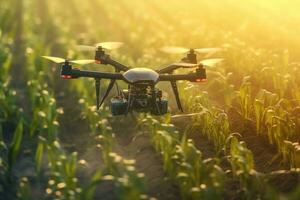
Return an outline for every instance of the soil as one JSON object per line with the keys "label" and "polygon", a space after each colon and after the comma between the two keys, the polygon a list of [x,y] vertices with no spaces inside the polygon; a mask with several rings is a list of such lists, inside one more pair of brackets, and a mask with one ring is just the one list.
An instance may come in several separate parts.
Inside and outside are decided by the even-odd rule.
{"label": "soil", "polygon": [[[254,122],[249,120],[245,122],[240,114],[236,110],[232,109],[228,112],[230,123],[230,127],[232,132],[236,132],[242,134],[240,140],[244,141],[253,154],[255,169],[258,172],[266,174],[266,181],[273,187],[282,192],[289,192],[293,190],[298,183],[299,179],[298,174],[289,170],[288,164],[281,162],[282,158],[278,154],[276,148],[268,142],[268,138],[262,135],[257,135]],[[217,157],[221,158],[220,167],[225,171],[231,169],[230,163],[225,159],[223,155],[217,153],[212,142],[208,140],[208,138],[202,134],[200,129],[195,129],[192,131],[188,130],[188,137],[194,141],[196,147],[202,152],[202,156],[204,159],[208,158]],[[239,194],[236,180],[230,179],[232,180],[228,180],[227,187],[228,188],[226,194],[228,199],[239,199]],[[188,126],[189,117],[186,117],[172,121],[179,130],[181,132],[185,132]]]}
{"label": "soil", "polygon": [[255,169],[260,172],[267,173],[271,171],[280,170],[285,170],[289,169],[287,164],[281,162],[281,158],[278,154],[275,146],[270,144],[266,135],[257,135],[256,133],[255,122],[248,120],[244,121],[242,117],[235,109],[231,109],[228,113],[230,121],[231,132],[239,132],[242,136],[241,140],[245,141],[248,148],[252,151],[254,158],[255,165]]}
{"label": "soil", "polygon": [[[147,192],[149,196],[164,200],[167,199],[173,200],[180,199],[179,189],[168,179],[163,169],[163,164],[160,156],[153,148],[150,142],[150,138],[147,132],[141,133],[136,131],[135,126],[136,122],[129,116],[125,117],[118,117],[111,120],[113,131],[115,134],[115,143],[113,151],[126,159],[135,159],[136,163],[135,166],[138,172],[145,174]],[[78,100],[79,98],[67,89],[67,84],[58,88],[59,91],[56,91],[57,106],[64,108],[64,113],[59,120],[60,125],[59,136],[64,148],[69,152],[76,151],[78,152],[78,159],[85,159],[89,165],[83,170],[80,171],[81,182],[86,182],[96,170],[103,166],[100,150],[96,149],[94,139],[90,134],[90,132],[87,120],[80,118],[80,108],[73,105],[78,105]],[[100,184],[95,193],[95,199],[114,199],[116,191],[112,182],[107,182]]]}

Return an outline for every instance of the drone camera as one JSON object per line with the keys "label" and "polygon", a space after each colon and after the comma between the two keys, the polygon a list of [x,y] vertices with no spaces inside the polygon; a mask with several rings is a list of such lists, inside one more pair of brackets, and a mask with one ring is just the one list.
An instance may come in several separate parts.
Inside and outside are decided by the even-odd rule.
{"label": "drone camera", "polygon": [[127,114],[127,113],[132,111],[139,112],[149,112],[156,115],[166,114],[168,111],[168,102],[167,100],[162,98],[162,91],[157,89],[153,90],[149,90],[141,83],[135,86],[131,86],[131,94],[129,95],[127,90],[122,90],[121,95],[115,97],[111,99],[110,104],[110,108],[113,115],[122,115]]}

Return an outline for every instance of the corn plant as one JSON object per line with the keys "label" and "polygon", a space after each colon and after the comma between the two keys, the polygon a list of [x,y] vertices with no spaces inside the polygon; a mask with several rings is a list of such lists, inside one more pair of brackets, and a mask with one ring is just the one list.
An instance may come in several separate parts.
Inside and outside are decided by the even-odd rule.
{"label": "corn plant", "polygon": [[[109,114],[107,108],[101,109],[101,114],[97,111],[95,106],[91,106],[94,102],[87,101],[83,99],[88,99],[84,95],[90,96],[93,91],[92,90],[90,94],[83,91],[83,98],[79,100],[80,106],[82,112],[82,116],[87,119],[90,124],[90,127],[92,131],[92,136],[96,138],[97,143],[97,147],[101,149],[102,157],[103,162],[104,160],[104,165],[101,170],[102,175],[95,180],[84,190],[85,194],[82,196],[88,196],[89,199],[93,196],[93,192],[98,184],[107,181],[112,181],[117,191],[115,194],[115,199],[138,199],[142,198],[147,199],[145,183],[144,174],[137,172],[134,166],[136,160],[128,160],[117,154],[113,152],[114,146],[114,134],[108,120]],[[77,83],[75,89],[76,89],[79,94],[84,87],[78,85],[85,84],[85,82],[81,83]]]}
{"label": "corn plant", "polygon": [[8,153],[8,165],[9,171],[11,171],[13,166],[16,161],[16,160],[21,148],[21,144],[23,135],[23,122],[21,119],[17,126],[13,136],[12,142],[9,148]]}
{"label": "corn plant", "polygon": [[255,114],[256,124],[256,130],[257,134],[262,134],[265,130],[266,132],[266,118],[268,110],[274,108],[274,107],[279,100],[278,95],[275,94],[263,89],[264,90],[261,90],[257,97],[254,101],[253,105]]}
{"label": "corn plant", "polygon": [[289,84],[290,74],[283,74],[282,72],[278,72],[275,74],[273,74],[273,82],[275,90],[279,95],[280,97],[284,97]]}
{"label": "corn plant", "polygon": [[283,161],[285,162],[289,162],[291,168],[299,168],[300,164],[300,146],[298,142],[293,142],[286,140],[284,140],[282,146],[281,145],[282,150],[281,152],[283,156]]}
{"label": "corn plant", "polygon": [[243,194],[244,198],[248,199],[252,199],[261,198],[264,192],[262,175],[256,171],[255,172],[254,165],[253,156],[251,151],[247,148],[245,142],[241,141],[238,141],[237,136],[232,135],[228,137],[226,142],[230,149],[228,153],[229,159],[231,166],[232,173],[234,178],[237,178],[239,182],[241,187],[241,191]]}
{"label": "corn plant", "polygon": [[234,86],[231,82],[232,76],[233,78],[233,73],[231,72],[227,73],[217,71],[210,72],[210,74],[213,75],[212,78],[213,81],[209,82],[207,87],[212,90],[214,94],[219,95],[220,93],[224,95],[221,96],[223,97],[224,109],[227,110],[232,107],[233,101],[235,99],[236,95],[234,88]]}
{"label": "corn plant", "polygon": [[[268,186],[264,195],[264,199],[273,199],[277,200],[282,199],[287,199],[296,200],[299,198],[300,190],[300,186],[298,183],[293,190],[288,192],[282,193],[284,192],[279,191],[274,188],[270,186]],[[283,175],[286,173],[292,173],[299,177],[299,168],[293,168],[289,170],[282,170],[271,172],[267,174],[266,175],[266,179],[268,179],[273,176],[282,175]]]}
{"label": "corn plant", "polygon": [[27,82],[28,87],[28,91],[31,101],[31,105],[33,108],[32,119],[30,123],[30,135],[31,137],[35,136],[41,132],[46,132],[48,136],[44,136],[49,140],[54,141],[57,135],[58,123],[57,119],[58,115],[63,113],[63,109],[57,109],[55,99],[53,98],[53,94],[49,93],[46,89],[48,84],[40,84],[43,82],[44,74],[42,73],[36,73],[37,78],[35,80],[31,80]]}
{"label": "corn plant", "polygon": [[76,176],[77,160],[77,152],[73,152],[70,156],[67,156],[61,147],[58,141],[54,141],[53,143],[47,143],[47,156],[48,164],[50,172],[49,179],[47,187],[45,191],[47,196],[55,198],[64,199],[76,199],[79,197],[82,190],[77,186],[78,180]]}
{"label": "corn plant", "polygon": [[245,120],[246,119],[250,119],[252,105],[251,104],[251,84],[249,80],[250,78],[250,76],[245,76],[243,79],[243,81],[240,87],[239,93],[239,97],[240,103],[241,113]]}
{"label": "corn plant", "polygon": [[193,117],[191,125],[190,124],[191,131],[196,131],[204,135],[213,142],[216,149],[219,154],[223,150],[226,138],[230,135],[230,130],[228,118],[227,114],[222,110],[215,108],[209,101],[207,94],[203,92],[203,94],[196,97],[191,108],[193,112],[199,113]]}
{"label": "corn plant", "polygon": [[299,67],[293,67],[292,76],[290,78],[290,82],[289,82],[291,85],[291,94],[293,99],[297,102],[298,106],[300,105],[300,87],[298,83],[299,83],[299,76],[298,78],[299,71]]}
{"label": "corn plant", "polygon": [[139,121],[140,128],[147,128],[151,134],[152,142],[155,148],[162,156],[165,170],[169,175],[179,186],[181,193],[182,199],[210,199],[221,198],[223,191],[224,172],[222,170],[218,165],[218,160],[211,159],[207,160],[201,160],[201,152],[194,146],[193,141],[185,137],[179,138],[172,124],[163,124],[149,116],[145,117],[141,117]]}
{"label": "corn plant", "polygon": [[31,186],[29,182],[27,177],[22,177],[20,181],[19,180],[19,185],[17,194],[17,198],[21,200],[29,200],[33,198],[33,196],[32,198]]}

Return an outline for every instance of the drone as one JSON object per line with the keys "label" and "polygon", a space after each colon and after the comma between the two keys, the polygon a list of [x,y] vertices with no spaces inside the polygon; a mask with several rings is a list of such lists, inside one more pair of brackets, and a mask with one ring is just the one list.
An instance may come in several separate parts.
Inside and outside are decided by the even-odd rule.
{"label": "drone", "polygon": [[[180,80],[184,80],[192,82],[202,82],[206,81],[206,67],[215,65],[223,60],[222,58],[213,58],[201,60],[199,63],[197,60],[197,54],[205,54],[207,57],[221,50],[220,48],[211,48],[191,49],[180,47],[164,47],[160,50],[166,53],[181,54],[185,54],[187,55],[178,62],[170,64],[160,69],[155,70],[148,68],[132,68],[120,63],[112,58],[105,51],[119,48],[124,43],[118,42],[101,42],[103,43],[98,43],[93,46],[81,45],[77,45],[77,49],[84,51],[95,51],[95,58],[87,60],[71,60],[57,57],[47,56],[42,56],[42,57],[61,65],[60,75],[62,79],[75,79],[83,77],[92,78],[95,80],[96,97],[96,106],[98,110],[105,101],[116,83],[117,89],[117,95],[110,99],[110,107],[112,115],[126,115],[131,112],[149,112],[155,115],[163,115],[168,113],[168,100],[162,96],[162,90],[155,87],[158,82],[170,82],[176,101],[178,109],[183,112],[183,108],[180,100],[178,88],[176,82]],[[87,70],[81,70],[77,68],[73,68],[72,64],[81,65],[91,64],[93,63],[113,66],[115,70],[113,73]],[[100,101],[100,87],[101,81],[106,79],[110,80],[107,88]],[[180,68],[185,68],[194,69],[194,71],[184,74],[174,74],[174,71]],[[125,81],[128,85],[128,89],[119,89],[117,82],[118,80]]]}

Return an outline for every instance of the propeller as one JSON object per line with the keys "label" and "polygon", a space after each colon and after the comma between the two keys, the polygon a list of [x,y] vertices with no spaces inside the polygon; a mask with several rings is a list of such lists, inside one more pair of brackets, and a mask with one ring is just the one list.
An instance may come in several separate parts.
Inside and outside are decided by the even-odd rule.
{"label": "propeller", "polygon": [[191,68],[199,66],[197,65],[199,64],[189,63],[180,62],[178,63],[174,63],[170,65],[175,66],[176,66],[184,68]]}
{"label": "propeller", "polygon": [[190,63],[176,63],[170,65],[181,67],[184,68],[193,68],[199,66],[199,64],[210,67],[214,67],[216,65],[220,63],[225,59],[221,58],[212,58],[210,59],[205,59],[200,61],[196,64]]}
{"label": "propeller", "polygon": [[160,50],[166,53],[175,54],[180,54],[189,53],[187,52],[192,51],[201,54],[209,54],[211,55],[218,52],[222,50],[221,48],[195,48],[197,49],[181,47],[173,46],[164,46],[166,47],[162,47]]}
{"label": "propeller", "polygon": [[95,60],[69,60],[62,58],[58,57],[46,56],[42,56],[42,57],[51,61],[59,64],[61,63],[68,62],[80,65],[84,65],[88,64],[95,63]]}
{"label": "propeller", "polygon": [[42,57],[51,61],[60,64],[58,63],[63,63],[67,60],[66,59],[58,57],[46,56],[42,56]]}
{"label": "propeller", "polygon": [[223,61],[225,60],[222,58],[212,58],[210,59],[205,59],[199,62],[198,64],[201,64],[205,66],[212,67],[213,67],[218,64],[222,62]]}
{"label": "propeller", "polygon": [[164,48],[163,46],[160,50],[166,53],[175,54],[182,54],[187,53],[190,49],[182,47],[172,46],[165,46]]}
{"label": "propeller", "polygon": [[194,64],[190,63],[178,62],[180,63],[175,63],[171,64],[164,68],[157,70],[157,72],[161,74],[164,73],[171,73],[175,70],[179,68],[193,68],[198,66],[198,64]]}
{"label": "propeller", "polygon": [[82,51],[93,51],[97,50],[98,47],[100,47],[107,50],[112,50],[120,48],[123,44],[122,42],[101,42],[103,43],[98,43],[93,46],[85,45],[77,45],[77,49],[81,50]]}
{"label": "propeller", "polygon": [[194,68],[200,66],[198,65],[202,65],[208,67],[213,67],[224,60],[223,58],[213,58],[209,59],[206,59],[202,60],[196,64],[188,63],[174,63],[162,69],[156,71],[161,74],[166,73],[171,73],[175,70],[179,68]]}

